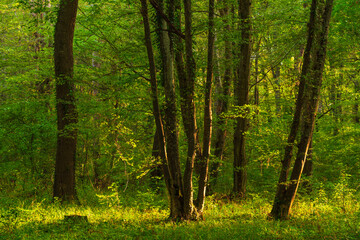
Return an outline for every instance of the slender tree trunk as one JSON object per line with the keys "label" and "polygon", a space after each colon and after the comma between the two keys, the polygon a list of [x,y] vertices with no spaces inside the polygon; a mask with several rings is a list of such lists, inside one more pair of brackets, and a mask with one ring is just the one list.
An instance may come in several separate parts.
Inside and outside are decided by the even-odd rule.
{"label": "slender tree trunk", "polygon": [[307,44],[304,53],[302,69],[296,103],[295,111],[290,131],[285,149],[284,157],[282,161],[282,166],[278,183],[277,190],[272,210],[270,215],[276,218],[280,218],[282,214],[282,210],[280,207],[281,199],[283,199],[286,191],[286,185],[289,173],[293,151],[294,144],[297,134],[298,129],[300,124],[300,120],[302,108],[304,100],[303,99],[305,84],[310,65],[310,53],[312,48],[314,36],[315,21],[316,11],[316,6],[317,0],[313,0],[310,15],[310,20],[308,26],[308,35]]}
{"label": "slender tree trunk", "polygon": [[[161,16],[157,16],[160,20],[160,50],[162,62],[162,74],[165,92],[165,114],[164,118],[165,122],[165,129],[167,145],[169,167],[172,178],[172,186],[179,196],[174,196],[173,204],[171,210],[171,219],[183,218],[183,208],[182,203],[183,187],[179,153],[178,127],[176,99],[173,59],[173,52],[171,48],[171,41],[169,35],[168,26],[165,20]],[[161,1],[159,3],[159,7],[163,10],[166,4]]]}
{"label": "slender tree trunk", "polygon": [[152,155],[154,159],[154,163],[151,167],[150,176],[151,174],[151,185],[153,189],[157,191],[158,189],[159,184],[160,180],[162,177],[162,165],[159,161],[163,155],[162,151],[161,153],[161,148],[159,138],[160,133],[159,132],[158,128],[156,126],[156,128],[153,141]]}
{"label": "slender tree trunk", "polygon": [[[250,75],[251,37],[251,25],[250,18],[251,0],[239,0],[239,15],[241,34],[241,42],[239,45],[240,50],[239,63],[237,69],[237,77],[234,88],[235,88],[235,92],[236,106],[242,107],[248,104],[249,85]],[[237,117],[234,138],[234,193],[241,197],[245,197],[246,189],[247,175],[246,168],[247,162],[245,150],[245,136],[248,122],[246,116]],[[246,109],[245,109],[245,116],[247,111]]]}
{"label": "slender tree trunk", "polygon": [[[277,192],[272,210],[270,215],[277,219],[284,219],[288,218],[297,191],[309,148],[315,123],[315,119],[318,107],[322,80],[322,76],[325,60],[328,30],[332,8],[333,0],[327,0],[325,5],[323,0],[313,0],[311,7],[308,35],[308,42],[305,50],[304,61],[300,82],[299,91],[292,127],[288,140],[288,144],[285,149],[285,155],[282,164],[282,170],[280,176]],[[300,120],[300,116],[303,111],[302,117],[303,121],[301,132],[301,138],[298,146],[298,150],[290,181],[287,181],[288,172],[289,172],[293,145],[296,135]]]}
{"label": "slender tree trunk", "polygon": [[214,16],[215,0],[209,0],[209,20],[208,45],[207,74],[205,92],[204,122],[203,150],[202,160],[200,169],[199,184],[198,188],[197,205],[197,209],[200,214],[202,214],[204,206],[206,191],[207,184],[208,180],[208,169],[210,154],[211,147],[212,125],[212,112],[211,108],[212,104],[212,89],[214,61],[214,44],[215,40],[214,23]]}
{"label": "slender tree trunk", "polygon": [[58,130],[54,186],[53,196],[64,201],[77,201],[75,186],[75,162],[76,154],[77,132],[77,113],[75,105],[75,98],[74,94],[75,88],[73,77],[73,67],[74,63],[73,56],[73,40],[78,2],[77,0],[68,1],[62,0],[60,2],[57,22],[55,28],[55,40],[54,55],[55,65],[57,112],[57,126]]}
{"label": "slender tree trunk", "polygon": [[310,193],[312,189],[311,188],[311,183],[309,178],[312,176],[313,172],[313,143],[312,138],[309,145],[309,147],[303,171],[303,173],[307,178],[304,182],[303,180],[302,187],[304,187],[306,189],[308,193]]}
{"label": "slender tree trunk", "polygon": [[[168,155],[168,159],[173,162],[180,167],[179,152],[178,146],[179,146],[178,139],[177,114],[176,97],[174,76],[173,61],[173,52],[171,48],[169,33],[166,21],[160,16],[158,16],[160,23],[159,25],[160,31],[159,37],[160,41],[160,48],[162,68],[162,79],[164,84],[165,94],[164,126],[166,135]],[[160,8],[162,8],[162,1],[158,2],[161,3]],[[178,180],[181,182],[181,179]]]}
{"label": "slender tree trunk", "polygon": [[[92,143],[93,147],[92,146],[93,151],[92,156],[92,163],[94,174],[93,183],[94,181],[94,186],[97,187],[102,188],[101,184],[100,175],[100,166],[99,162],[100,156],[100,143],[99,138],[95,138]],[[96,52],[93,52],[92,57],[93,55],[92,62],[92,67],[94,68],[98,68],[102,67],[100,63],[96,61]],[[95,128],[99,128],[100,126],[99,121],[100,117],[100,113],[96,113],[93,118],[94,118],[94,122]],[[96,86],[92,91],[92,96],[97,99],[98,91],[98,87],[97,89],[98,83],[95,81],[93,81],[94,86]]]}
{"label": "slender tree trunk", "polygon": [[[155,0],[150,2],[154,6],[161,18],[160,47],[162,63],[165,92],[166,104],[165,114],[166,122],[166,136],[167,140],[166,144],[168,153],[166,156],[167,161],[163,161],[163,168],[165,180],[169,194],[170,202],[170,219],[175,220],[190,219],[185,212],[184,201],[185,197],[180,164],[178,148],[178,135],[176,115],[176,106],[175,87],[172,67],[172,56],[169,32],[167,29],[167,22],[164,22],[165,18],[170,21],[163,11],[164,2],[160,2],[160,6]],[[147,0],[141,0],[142,4],[142,10],[146,33],[145,38],[150,40],[150,30],[147,13]],[[175,17],[176,12],[172,11],[176,8],[178,1],[170,0],[167,5],[169,8],[169,14],[171,11],[171,19]],[[152,49],[151,42],[146,44],[148,49]],[[180,31],[178,30],[179,34],[176,35],[175,40],[179,37]],[[155,70],[155,65],[153,62],[153,67]],[[153,61],[153,52],[152,54],[152,63]],[[172,25],[172,29],[176,27]],[[165,145],[165,139],[164,141],[164,147]]]}
{"label": "slender tree trunk", "polygon": [[192,218],[194,212],[193,203],[193,184],[192,182],[194,163],[196,153],[197,135],[196,123],[195,106],[194,97],[195,75],[195,68],[196,70],[195,61],[193,56],[193,52],[192,23],[192,17],[191,0],[184,0],[185,32],[186,75],[186,82],[184,88],[181,87],[182,93],[181,99],[185,112],[183,112],[183,119],[185,132],[186,132],[188,148],[187,151],[187,157],[184,174],[184,203],[185,215],[186,219]]}
{"label": "slender tree trunk", "polygon": [[172,211],[179,205],[181,206],[181,197],[179,193],[178,189],[176,189],[176,185],[173,180],[174,179],[169,168],[170,163],[168,163],[167,153],[166,148],[166,143],[163,125],[159,105],[157,89],[156,70],[154,56],[151,39],[151,34],[149,21],[148,17],[148,13],[147,0],[141,0],[141,12],[143,17],[145,36],[145,42],[147,50],[151,80],[151,95],[153,108],[153,112],[157,129],[159,130],[158,140],[160,144],[160,149],[163,170],[165,182],[167,187],[170,198],[170,207],[172,216],[177,213]]}
{"label": "slender tree trunk", "polygon": [[281,110],[280,101],[281,96],[280,87],[280,66],[278,66],[274,69],[272,69],[272,73],[274,81],[274,86],[275,98],[276,110],[276,114],[280,114]]}
{"label": "slender tree trunk", "polygon": [[[259,69],[259,65],[260,51],[261,39],[260,39],[257,46],[255,52],[256,50],[255,57],[255,67],[254,65],[255,71],[255,79],[254,96],[254,104],[257,106],[259,106],[260,102],[259,89],[259,78],[260,74]],[[258,115],[258,112],[257,113]]]}
{"label": "slender tree trunk", "polygon": [[[188,210],[193,211],[192,194],[192,185],[189,185],[189,182],[185,180],[187,177],[185,172],[184,174],[184,178],[182,178],[180,166],[180,162],[178,163],[173,162],[172,165],[174,166],[172,171],[176,178],[180,179],[179,186],[176,186],[178,194],[181,198],[180,202],[172,207],[171,214],[171,218],[174,220],[186,220],[192,217]],[[180,106],[181,104],[181,112],[184,124],[188,113],[188,109],[185,101],[183,100],[187,89],[188,79],[186,74],[183,54],[184,48],[182,41],[181,34],[173,34],[170,30],[170,39],[173,39],[174,52],[175,56],[175,64],[177,72],[177,76],[179,80],[179,84],[181,99]],[[169,0],[168,5],[168,15],[170,19],[173,23],[173,27],[181,32],[181,4],[180,0]],[[189,189],[191,190],[191,194],[189,194]],[[186,190],[188,194],[184,194]],[[186,173],[189,170],[185,170]]]}
{"label": "slender tree trunk", "polygon": [[[264,80],[263,83],[264,94],[263,92],[264,101],[268,101],[270,100],[269,93],[269,84],[267,80]],[[265,104],[265,110],[268,114],[267,120],[270,124],[271,123],[273,118],[272,115],[271,105],[269,104]],[[262,68],[260,70],[262,76],[264,76],[266,75],[265,70],[266,69]]]}
{"label": "slender tree trunk", "polygon": [[[211,185],[214,186],[216,185],[220,164],[223,159],[223,155],[225,146],[226,133],[225,126],[227,121],[222,115],[228,111],[228,104],[230,92],[231,78],[231,72],[232,44],[229,37],[225,41],[225,47],[224,51],[225,61],[225,70],[223,79],[223,83],[219,82],[216,86],[219,92],[216,102],[216,108],[215,113],[218,120],[215,131],[215,140],[213,146],[214,154],[216,161],[211,164],[211,169],[210,173]],[[231,28],[229,22],[227,18],[229,14],[229,8],[227,5],[224,9],[220,10],[220,16],[224,19],[226,31],[229,33]]]}

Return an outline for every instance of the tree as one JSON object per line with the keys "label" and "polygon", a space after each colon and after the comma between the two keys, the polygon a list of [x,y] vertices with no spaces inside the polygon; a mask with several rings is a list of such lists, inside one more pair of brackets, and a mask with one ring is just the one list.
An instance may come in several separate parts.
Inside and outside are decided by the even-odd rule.
{"label": "tree", "polygon": [[250,73],[250,69],[251,61],[250,63],[251,51],[251,25],[250,18],[251,0],[239,0],[238,12],[241,35],[239,46],[238,64],[236,68],[236,75],[237,77],[234,84],[234,89],[235,105],[238,107],[242,107],[241,112],[241,116],[236,118],[236,125],[234,135],[234,186],[233,190],[235,194],[239,194],[241,197],[245,197],[247,176],[246,169],[247,162],[246,155],[245,144],[247,125],[248,123],[246,114],[249,110],[245,107],[248,103]]}
{"label": "tree", "polygon": [[[169,29],[170,28],[181,35],[182,34],[177,26],[172,24],[177,17],[180,22],[180,15],[176,15],[176,10],[180,6],[178,1],[158,1],[150,0],[151,4],[156,11],[158,21],[157,24],[161,64],[161,76],[164,83],[165,99],[164,122],[164,132],[165,136],[164,143],[169,153],[163,163],[163,168],[164,176],[169,196],[170,204],[170,218],[173,220],[180,220],[189,218],[185,215],[184,201],[184,189],[179,154],[179,143],[178,136],[176,96],[174,76],[173,65],[173,51],[171,41],[171,35]],[[147,18],[147,1],[141,0],[142,4],[142,11],[144,22],[148,22]],[[150,39],[150,30],[146,33],[146,28],[150,29],[150,25],[146,26],[145,27],[146,39]],[[147,49],[152,48],[151,43],[147,42]],[[175,51],[176,59],[180,55]],[[182,64],[181,70],[184,71]],[[154,67],[150,66],[150,69],[155,67],[154,63]],[[178,40],[179,44],[182,40]],[[157,132],[159,128],[157,125]],[[167,17],[170,16],[171,20]]]}
{"label": "tree", "polygon": [[225,127],[227,119],[222,115],[228,111],[230,91],[232,72],[232,64],[231,60],[232,56],[232,45],[230,37],[231,29],[228,17],[229,13],[229,4],[225,1],[221,1],[224,5],[222,9],[220,9],[220,14],[225,26],[225,31],[224,62],[225,68],[223,78],[219,77],[219,81],[215,81],[215,85],[216,99],[214,105],[215,115],[217,119],[217,123],[214,128],[214,138],[212,149],[214,149],[214,154],[216,161],[211,163],[210,179],[211,181],[210,186],[214,186],[216,184],[220,165],[223,157],[225,146],[226,135],[227,133]]}
{"label": "tree", "polygon": [[[276,219],[285,219],[289,217],[290,210],[295,198],[300,181],[313,132],[320,94],[320,90],[322,82],[322,74],[325,62],[327,39],[329,25],[333,3],[333,0],[313,0],[311,5],[310,16],[308,27],[308,37],[305,51],[298,96],[297,95],[296,107],[290,133],[286,147],[276,194],[274,202],[270,216]],[[290,168],[291,161],[294,142],[297,134],[300,123],[300,119],[302,119],[301,134],[301,138],[298,146],[298,150],[292,173],[289,181],[287,180]]]}
{"label": "tree", "polygon": [[[167,13],[171,13],[170,8],[173,8],[173,4],[163,2],[159,0],[157,10],[159,22],[158,28],[160,29],[159,34],[160,43],[159,41],[162,67],[162,79],[164,83],[165,99],[165,110],[164,112],[166,143],[168,154],[168,161],[171,179],[171,189],[169,189],[171,194],[171,212],[170,216],[174,219],[183,218],[184,214],[183,209],[183,181],[181,171],[179,152],[179,141],[178,137],[179,133],[178,126],[176,97],[174,73],[174,62],[173,51],[171,42],[171,38],[169,34],[169,23],[166,22],[163,16]],[[166,4],[170,9],[165,9]]]}
{"label": "tree", "polygon": [[207,185],[208,179],[208,174],[209,162],[211,147],[212,125],[212,85],[213,79],[214,57],[214,47],[215,37],[214,24],[215,0],[209,0],[209,8],[208,23],[209,27],[208,34],[208,45],[207,68],[207,73],[205,91],[204,121],[203,148],[203,154],[201,160],[199,182],[198,190],[198,194],[196,202],[197,211],[202,214],[204,206]]}
{"label": "tree", "polygon": [[58,129],[57,138],[57,145],[55,170],[54,189],[53,196],[64,201],[73,201],[77,200],[75,185],[75,162],[76,154],[77,132],[76,124],[77,122],[77,114],[75,102],[75,87],[73,75],[74,62],[73,55],[73,41],[76,16],[78,4],[78,0],[61,0],[59,7],[58,16],[55,28],[55,37],[54,54],[55,66],[56,88],[56,95],[57,125]]}
{"label": "tree", "polygon": [[[193,54],[192,19],[191,1],[184,1],[185,11],[185,37],[181,32],[181,3],[178,1],[168,1],[166,5],[162,2],[150,1],[152,5],[156,10],[160,21],[159,29],[160,27],[159,41],[162,64],[162,76],[164,81],[164,85],[166,105],[165,114],[166,136],[166,144],[168,152],[172,149],[172,155],[177,154],[172,159],[168,153],[168,164],[170,175],[170,185],[168,191],[170,195],[170,217],[175,220],[180,219],[188,219],[197,218],[196,210],[202,214],[204,203],[208,173],[208,165],[210,153],[211,135],[211,96],[213,60],[214,36],[214,2],[210,1],[209,25],[210,25],[208,63],[208,75],[207,79],[205,113],[204,149],[208,152],[203,159],[200,154],[199,158],[201,162],[201,170],[199,182],[199,190],[197,202],[193,200],[193,172],[196,153],[198,145],[194,94],[195,96],[195,62]],[[180,89],[180,95],[181,111],[187,142],[187,154],[185,168],[183,178],[180,166],[177,137],[178,133],[176,115],[176,94],[172,67],[173,55],[172,46],[174,46],[174,54]],[[184,64],[183,49],[182,38],[185,38],[185,62]],[[172,197],[172,192],[178,194]],[[174,135],[176,141],[172,141]],[[197,208],[194,208],[194,201]],[[167,10],[163,6],[168,6]],[[174,39],[172,44],[170,39]]]}
{"label": "tree", "polygon": [[187,219],[191,218],[194,212],[193,203],[193,184],[192,182],[195,157],[196,153],[197,135],[197,131],[195,109],[194,94],[196,66],[193,54],[192,20],[192,0],[183,0],[184,8],[185,30],[185,60],[186,64],[185,66],[186,78],[179,80],[183,82],[180,86],[182,92],[181,97],[181,101],[183,105],[182,110],[183,122],[187,140],[187,156],[184,173],[184,204],[185,218]]}

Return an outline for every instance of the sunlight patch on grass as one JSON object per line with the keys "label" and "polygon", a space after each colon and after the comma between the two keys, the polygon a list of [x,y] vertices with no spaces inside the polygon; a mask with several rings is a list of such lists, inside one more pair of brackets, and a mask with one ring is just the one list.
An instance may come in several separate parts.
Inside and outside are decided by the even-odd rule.
{"label": "sunlight patch on grass", "polygon": [[[271,205],[268,200],[254,197],[239,203],[213,199],[208,199],[203,221],[183,222],[179,223],[168,221],[169,211],[159,208],[139,209],[132,207],[121,206],[111,207],[100,205],[89,206],[63,205],[56,203],[34,202],[30,204],[19,202],[6,208],[2,207],[0,211],[0,239],[11,239],[132,239],[136,238],[145,239],[315,239],[357,239],[360,235],[360,221],[359,204],[356,200],[344,210],[340,209],[341,203],[335,199],[320,203],[316,200],[305,199],[295,203],[290,221],[278,221],[268,220],[267,216],[271,209]],[[71,223],[64,220],[64,215],[79,215],[88,217],[89,222]]]}

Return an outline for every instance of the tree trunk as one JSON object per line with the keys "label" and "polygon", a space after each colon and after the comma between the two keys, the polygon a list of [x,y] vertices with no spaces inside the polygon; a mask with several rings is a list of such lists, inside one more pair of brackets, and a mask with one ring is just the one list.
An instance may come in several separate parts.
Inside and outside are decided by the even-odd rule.
{"label": "tree trunk", "polygon": [[193,188],[192,179],[193,175],[194,161],[196,153],[197,135],[196,123],[195,106],[194,98],[195,74],[195,68],[196,70],[195,61],[193,55],[193,49],[192,45],[193,41],[192,36],[192,17],[191,0],[184,0],[185,32],[186,77],[186,82],[182,88],[180,85],[182,95],[181,97],[181,101],[183,105],[184,112],[182,113],[184,125],[185,133],[186,131],[188,149],[187,150],[187,157],[184,174],[184,200],[185,218],[189,219],[193,217],[194,210],[193,205]]}
{"label": "tree trunk", "polygon": [[[320,91],[322,80],[322,76],[325,60],[327,40],[327,36],[332,8],[333,0],[327,0],[325,5],[322,0],[313,0],[311,7],[308,35],[308,40],[304,57],[304,62],[300,81],[299,92],[292,127],[288,140],[288,144],[285,149],[285,155],[282,164],[282,169],[280,177],[273,207],[270,215],[276,219],[287,219],[289,215],[298,187],[312,136],[315,123],[315,119],[318,107]],[[300,116],[303,111],[302,119],[303,121],[301,132],[301,138],[298,147],[298,151],[292,173],[289,181],[287,181],[288,174],[290,167],[291,156],[293,146],[300,120]]]}
{"label": "tree trunk", "polygon": [[147,0],[141,0],[141,4],[142,6],[141,11],[143,18],[144,27],[145,35],[145,42],[147,50],[151,80],[151,95],[153,108],[153,112],[157,129],[159,130],[158,140],[160,144],[160,150],[162,162],[162,166],[166,185],[170,198],[170,202],[171,216],[178,214],[172,211],[179,205],[181,205],[181,197],[176,189],[176,184],[174,184],[173,177],[169,168],[170,163],[168,163],[166,148],[166,143],[159,105],[157,89],[156,70],[154,56],[151,39],[151,34],[149,21],[148,17],[148,13]]}
{"label": "tree trunk", "polygon": [[309,193],[310,193],[312,189],[310,179],[308,179],[312,176],[313,172],[313,143],[312,138],[309,145],[309,147],[303,171],[303,173],[307,178],[304,182],[303,180],[302,187],[304,187],[307,191]]}
{"label": "tree trunk", "polygon": [[[235,88],[235,102],[236,106],[243,107],[248,103],[250,72],[251,40],[251,27],[250,18],[251,0],[239,0],[239,10],[238,8],[239,15],[241,34],[241,42],[239,45],[240,50],[239,57],[239,63],[237,67],[237,77],[234,88]],[[236,124],[234,136],[234,193],[241,197],[245,197],[246,189],[247,175],[246,168],[247,162],[245,150],[245,137],[248,121],[245,115],[236,118]],[[243,109],[246,116],[247,109]]]}
{"label": "tree trunk", "polygon": [[158,128],[156,126],[156,128],[153,141],[152,155],[154,159],[154,163],[151,167],[150,173],[151,177],[151,185],[153,190],[157,191],[158,189],[159,184],[160,180],[162,177],[162,165],[159,161],[163,155],[162,151],[161,153],[161,148],[159,138],[160,133],[159,132]]}
{"label": "tree trunk", "polygon": [[[160,22],[159,26],[161,30],[160,35],[160,49],[162,64],[162,76],[164,84],[165,94],[165,113],[164,117],[165,123],[165,129],[167,145],[169,168],[172,178],[172,186],[174,192],[178,195],[172,196],[174,205],[173,203],[171,210],[171,218],[175,219],[179,218],[183,218],[183,207],[182,205],[183,201],[182,197],[183,193],[183,187],[179,153],[178,127],[176,98],[173,63],[173,52],[171,48],[168,25],[162,17],[158,15]],[[162,0],[158,3],[161,10],[163,10],[165,5]]]}
{"label": "tree trunk", "polygon": [[198,191],[198,194],[196,202],[197,206],[197,211],[202,214],[204,206],[206,191],[207,184],[208,180],[208,169],[210,154],[211,146],[212,124],[212,112],[211,108],[212,104],[212,90],[214,59],[214,44],[215,40],[214,23],[214,16],[215,0],[209,0],[209,20],[208,45],[207,74],[205,90],[205,96],[204,119],[204,124],[203,147],[203,153],[201,161]]}
{"label": "tree trunk", "polygon": [[[189,219],[185,211],[184,202],[184,190],[179,157],[178,144],[178,135],[176,115],[176,104],[175,85],[173,75],[173,64],[170,38],[167,28],[168,22],[163,20],[171,21],[175,16],[179,11],[175,11],[176,7],[180,7],[179,1],[170,0],[167,4],[169,13],[171,13],[171,20],[165,14],[163,10],[164,5],[162,1],[160,2],[150,1],[156,10],[159,18],[161,31],[159,35],[162,66],[162,75],[164,82],[166,105],[165,113],[166,123],[166,145],[168,153],[166,160],[168,161],[163,161],[163,169],[170,200],[170,219],[177,220]],[[150,30],[147,13],[147,0],[141,0],[142,4],[144,23],[146,18],[145,36],[146,40],[150,38]],[[180,39],[181,35],[182,35],[179,29],[175,39]],[[149,42],[147,48],[152,50],[151,42]],[[174,30],[175,26],[171,25]],[[155,63],[152,68],[155,68]]]}
{"label": "tree trunk", "polygon": [[[260,74],[259,69],[259,65],[260,51],[261,39],[260,39],[257,46],[255,52],[256,50],[255,57],[255,67],[254,65],[255,71],[255,75],[254,98],[254,104],[257,106],[259,106],[260,102],[259,89],[259,78]],[[258,115],[258,110],[257,113]]]}
{"label": "tree trunk", "polygon": [[280,218],[282,214],[280,207],[280,200],[284,198],[284,195],[286,191],[286,183],[288,178],[293,152],[294,143],[296,138],[298,129],[300,122],[301,113],[304,100],[303,99],[306,78],[308,74],[310,65],[310,53],[312,49],[313,42],[314,36],[315,20],[316,12],[316,1],[318,0],[313,0],[310,15],[310,20],[308,26],[308,35],[307,44],[304,52],[302,70],[300,77],[299,89],[298,91],[295,111],[290,131],[285,149],[284,157],[282,161],[282,166],[278,183],[277,190],[272,210],[270,215],[276,218]]}
{"label": "tree trunk", "polygon": [[77,132],[77,113],[75,105],[75,98],[74,94],[75,88],[73,77],[73,67],[74,63],[73,56],[73,40],[77,9],[78,4],[78,0],[67,1],[61,0],[58,13],[58,17],[55,29],[54,61],[55,61],[56,92],[57,126],[58,130],[57,139],[57,146],[55,172],[54,189],[53,196],[64,201],[77,201],[75,186],[75,162],[76,154]]}
{"label": "tree trunk", "polygon": [[[218,121],[216,126],[215,135],[215,140],[213,146],[214,154],[216,161],[211,164],[210,178],[211,182],[211,186],[215,186],[217,181],[218,174],[220,165],[223,158],[223,154],[225,146],[226,133],[225,126],[227,121],[222,115],[228,111],[228,104],[230,92],[231,78],[231,69],[232,47],[231,49],[232,44],[229,38],[226,38],[225,43],[224,56],[225,54],[225,70],[223,79],[223,83],[219,82],[215,85],[219,93],[216,95],[218,95],[215,106],[216,106],[215,113],[217,117]],[[226,25],[225,26],[226,31],[229,33],[231,28],[229,22],[227,18],[229,14],[229,8],[227,5],[225,8],[220,10],[220,15],[224,20]]]}
{"label": "tree trunk", "polygon": [[274,86],[275,98],[276,110],[276,114],[280,114],[281,110],[280,101],[281,96],[280,87],[280,66],[278,66],[274,68],[276,69],[272,69],[272,73],[274,81]]}

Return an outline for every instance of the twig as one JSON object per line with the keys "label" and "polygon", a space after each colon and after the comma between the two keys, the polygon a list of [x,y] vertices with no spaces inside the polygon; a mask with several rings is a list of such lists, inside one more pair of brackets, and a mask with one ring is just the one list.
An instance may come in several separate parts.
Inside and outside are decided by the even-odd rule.
{"label": "twig", "polygon": [[320,119],[321,118],[331,111],[335,109],[331,108],[329,109],[325,112],[320,115],[317,119]]}

